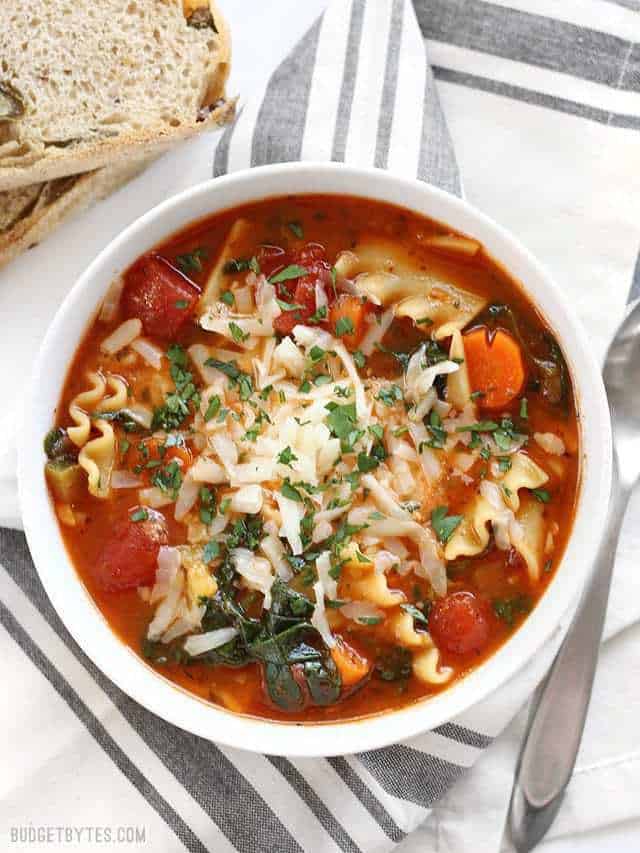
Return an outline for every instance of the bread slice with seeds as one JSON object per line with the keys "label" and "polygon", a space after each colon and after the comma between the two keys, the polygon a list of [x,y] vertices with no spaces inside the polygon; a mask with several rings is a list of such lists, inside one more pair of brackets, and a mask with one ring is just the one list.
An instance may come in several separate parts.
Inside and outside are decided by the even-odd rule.
{"label": "bread slice with seeds", "polygon": [[230,60],[229,28],[212,0],[31,0],[2,0],[2,23],[0,27],[0,191],[27,186],[148,157],[176,141],[228,122],[233,115],[234,103],[226,98],[225,89]]}

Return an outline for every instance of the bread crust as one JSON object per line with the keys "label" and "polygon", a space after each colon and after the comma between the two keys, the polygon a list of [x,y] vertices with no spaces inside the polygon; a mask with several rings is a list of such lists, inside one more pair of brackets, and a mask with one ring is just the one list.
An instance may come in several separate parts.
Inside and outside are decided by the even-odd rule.
{"label": "bread crust", "polygon": [[[200,132],[216,129],[230,122],[235,114],[235,99],[226,99],[225,87],[230,69],[231,43],[229,27],[216,5],[215,0],[208,0],[220,41],[216,51],[216,61],[210,73],[203,105],[213,104],[213,109],[206,115],[190,123],[174,127],[167,124],[166,128],[146,127],[128,132],[122,131],[115,137],[106,137],[98,141],[94,140],[80,141],[76,146],[67,148],[49,147],[44,155],[31,165],[20,165],[0,166],[0,191],[14,189],[32,184],[46,182],[75,174],[90,172],[105,166],[121,165],[132,159],[138,161],[150,158],[166,149],[173,143],[189,138]],[[194,7],[200,4],[185,0],[185,7]]]}
{"label": "bread crust", "polygon": [[[88,207],[93,203],[107,196],[143,170],[149,163],[148,158],[119,164],[103,168],[93,172],[70,177],[71,185],[50,201],[41,205],[36,204],[31,212],[19,219],[10,227],[0,234],[0,268],[7,264],[25,250],[31,248],[40,242],[64,220]],[[40,198],[52,188],[48,182],[44,182],[39,193]],[[0,195],[0,204],[4,203]]]}

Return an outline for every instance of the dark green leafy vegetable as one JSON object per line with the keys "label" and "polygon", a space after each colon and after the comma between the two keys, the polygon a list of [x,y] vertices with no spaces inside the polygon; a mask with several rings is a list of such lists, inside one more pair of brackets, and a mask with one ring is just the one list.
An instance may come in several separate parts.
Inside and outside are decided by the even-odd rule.
{"label": "dark green leafy vegetable", "polygon": [[45,437],[43,444],[44,450],[48,458],[51,460],[66,461],[69,465],[77,460],[78,450],[68,436],[66,430],[58,427],[49,431]]}
{"label": "dark green leafy vegetable", "polygon": [[400,646],[393,646],[380,653],[376,659],[374,667],[374,672],[376,676],[385,681],[399,681],[408,679],[411,675],[412,671],[412,657],[409,650]]}
{"label": "dark green leafy vegetable", "polygon": [[473,326],[484,325],[491,330],[502,328],[511,334],[520,345],[530,377],[529,387],[540,392],[543,398],[552,405],[566,407],[569,389],[567,366],[562,353],[555,339],[547,331],[541,335],[539,331],[529,326],[525,321],[518,319],[513,311],[508,305],[496,303],[491,305],[473,320]]}

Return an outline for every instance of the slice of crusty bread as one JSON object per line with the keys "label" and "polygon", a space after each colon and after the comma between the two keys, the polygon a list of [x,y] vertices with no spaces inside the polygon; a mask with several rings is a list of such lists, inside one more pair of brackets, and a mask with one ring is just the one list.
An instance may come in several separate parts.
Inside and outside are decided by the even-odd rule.
{"label": "slice of crusty bread", "polygon": [[93,202],[103,198],[140,172],[149,161],[143,160],[109,166],[89,173],[80,174],[6,191],[0,193],[0,268],[23,251],[37,244],[65,219],[87,207]]}
{"label": "slice of crusty bread", "polygon": [[139,160],[172,142],[231,120],[234,104],[226,99],[224,89],[230,63],[230,40],[227,25],[212,0],[23,0],[1,0],[0,23],[0,190],[12,189],[87,171],[134,156]]}

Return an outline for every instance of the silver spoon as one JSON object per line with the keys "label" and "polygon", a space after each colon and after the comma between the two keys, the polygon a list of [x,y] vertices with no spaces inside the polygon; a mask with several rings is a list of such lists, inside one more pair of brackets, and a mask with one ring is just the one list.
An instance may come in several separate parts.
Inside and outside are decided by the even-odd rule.
{"label": "silver spoon", "polygon": [[640,474],[640,299],[630,309],[618,330],[606,356],[603,374],[612,420],[614,444],[613,487],[606,534],[597,553],[592,572],[571,625],[547,677],[534,696],[528,726],[517,767],[508,820],[512,841],[518,853],[532,850],[545,834],[556,816],[572,774],[580,744],[594,679],[619,535],[630,494]]}

